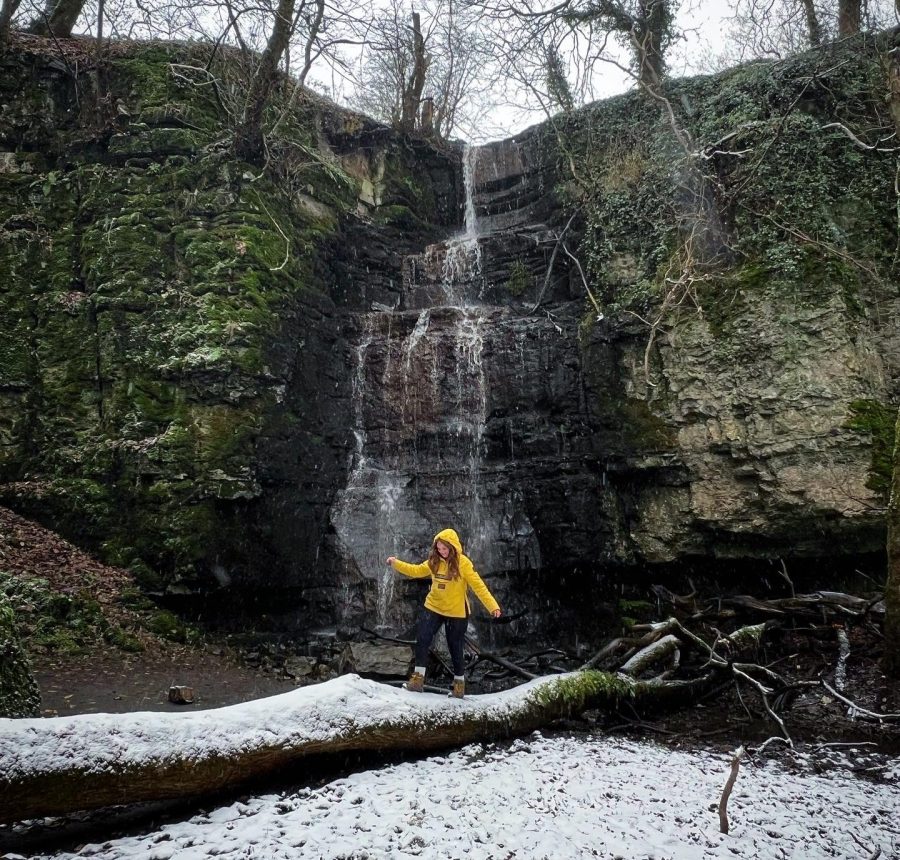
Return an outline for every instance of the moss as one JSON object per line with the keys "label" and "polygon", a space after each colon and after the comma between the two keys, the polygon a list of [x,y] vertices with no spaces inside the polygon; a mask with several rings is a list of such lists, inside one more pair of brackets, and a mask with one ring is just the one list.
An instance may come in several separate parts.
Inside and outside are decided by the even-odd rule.
{"label": "moss", "polygon": [[177,154],[192,154],[210,141],[210,136],[186,128],[157,128],[139,129],[131,128],[127,134],[114,135],[109,142],[109,152],[114,155],[127,156],[150,156],[157,158],[164,155]]}
{"label": "moss", "polygon": [[117,626],[111,626],[104,634],[105,641],[114,647],[126,653],[140,653],[144,651],[144,646],[137,637]]}
{"label": "moss", "polygon": [[120,93],[132,121],[157,124],[187,123],[204,128],[214,128],[221,124],[221,109],[209,87],[194,86],[175,77],[170,64],[177,62],[197,64],[198,58],[185,55],[192,48],[182,45],[158,43],[135,44],[128,56],[111,57],[107,71],[109,89]]}
{"label": "moss", "polygon": [[420,229],[427,224],[408,205],[393,204],[378,206],[373,215],[373,221],[378,225],[410,229]]}
{"label": "moss", "polygon": [[147,623],[147,627],[150,631],[163,638],[180,643],[197,643],[200,639],[200,634],[196,629],[186,624],[177,616],[166,610],[157,610],[150,618]]}
{"label": "moss", "polygon": [[28,649],[39,648],[56,653],[69,654],[80,654],[87,646],[106,636],[110,629],[110,624],[106,619],[98,602],[86,592],[69,595],[52,591],[45,579],[16,576],[0,572],[0,596],[14,609],[21,624],[20,632],[23,642]]}
{"label": "moss", "polygon": [[632,698],[634,694],[634,680],[627,677],[611,673],[593,670],[589,670],[560,678],[553,683],[538,688],[533,695],[539,704],[547,704],[551,702],[562,701],[570,714],[578,713],[596,701],[611,702]]}
{"label": "moss", "polygon": [[654,451],[674,449],[677,443],[675,431],[654,413],[645,400],[628,398],[617,405],[616,415],[620,422],[620,433],[623,444],[635,451]]}
{"label": "moss", "polygon": [[21,718],[38,716],[40,709],[40,695],[16,630],[16,613],[6,596],[0,588],[0,718]]}
{"label": "moss", "polygon": [[872,448],[869,475],[866,486],[886,499],[889,495],[893,476],[893,456],[895,448],[895,426],[897,411],[895,407],[877,401],[861,399],[851,402],[846,426],[871,438]]}
{"label": "moss", "polygon": [[[560,143],[550,140],[546,146],[556,154],[559,176],[579,178],[561,185],[558,192],[585,215],[580,254],[606,309],[638,311],[646,318],[669,284],[660,273],[678,278],[682,265],[672,252],[682,248],[697,214],[696,197],[704,190],[708,231],[690,246],[702,310],[715,337],[730,337],[731,321],[744,310],[743,293],[780,295],[805,307],[822,306],[839,294],[852,318],[864,315],[870,280],[891,282],[896,228],[892,171],[889,160],[856,148],[837,132],[821,134],[823,124],[836,120],[854,128],[879,127],[884,79],[878,40],[852,41],[835,47],[827,62],[840,64],[821,77],[823,55],[814,51],[785,61],[774,75],[772,63],[754,63],[717,75],[669,82],[669,94],[679,125],[688,130],[699,148],[728,136],[726,150],[765,152],[765,158],[722,156],[699,165],[680,151],[669,124],[638,95],[621,96],[575,114],[559,129]],[[693,303],[687,295],[665,319],[669,325]]]}
{"label": "moss", "polygon": [[[0,476],[15,480],[26,472],[40,476],[40,491],[15,502],[88,546],[99,547],[107,561],[139,567],[146,587],[162,588],[175,577],[195,577],[216,546],[217,501],[258,495],[253,467],[255,438],[276,400],[273,379],[288,372],[270,357],[285,314],[290,318],[298,295],[315,287],[312,260],[336,225],[334,218],[293,209],[266,178],[247,186],[230,181],[227,162],[205,155],[192,160],[165,158],[146,171],[109,165],[75,164],[69,172],[19,181],[11,208],[20,212],[32,198],[41,213],[40,231],[56,230],[53,241],[35,242],[35,228],[27,229],[9,251],[13,277],[0,292],[0,343],[32,344],[0,355],[0,379],[19,387],[3,389],[4,417],[0,419]],[[292,237],[287,246],[280,226]]]}
{"label": "moss", "polygon": [[505,284],[505,288],[509,294],[515,297],[521,296],[530,285],[530,279],[529,274],[524,264],[521,260],[517,260],[510,266],[508,278]]}
{"label": "moss", "polygon": [[656,616],[657,608],[655,604],[645,600],[623,599],[618,600],[617,609],[621,617],[622,622],[628,626],[633,626],[637,623],[645,623],[651,621]]}
{"label": "moss", "polygon": [[751,650],[759,646],[766,629],[766,623],[761,623],[756,625],[750,625],[743,627],[731,634],[728,638],[735,650],[740,653]]}

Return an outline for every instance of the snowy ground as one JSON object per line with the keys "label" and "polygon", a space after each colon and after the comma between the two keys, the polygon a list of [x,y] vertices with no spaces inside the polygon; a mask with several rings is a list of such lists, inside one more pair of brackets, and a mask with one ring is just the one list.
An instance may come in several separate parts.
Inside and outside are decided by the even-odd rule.
{"label": "snowy ground", "polygon": [[821,774],[821,755],[796,756],[785,764],[747,762],[742,767],[729,804],[731,834],[719,834],[716,807],[729,767],[730,755],[677,751],[644,742],[598,737],[544,737],[537,732],[526,739],[500,745],[473,744],[451,754],[355,774],[316,788],[288,794],[256,797],[164,827],[153,833],[84,846],[77,852],[52,855],[57,860],[73,857],[191,860],[195,858],[357,858],[482,858],[486,860],[601,857],[627,860],[725,858],[807,859],[847,858],[900,858],[900,761],[879,759],[865,780],[847,771],[851,753],[827,751],[832,764]]}

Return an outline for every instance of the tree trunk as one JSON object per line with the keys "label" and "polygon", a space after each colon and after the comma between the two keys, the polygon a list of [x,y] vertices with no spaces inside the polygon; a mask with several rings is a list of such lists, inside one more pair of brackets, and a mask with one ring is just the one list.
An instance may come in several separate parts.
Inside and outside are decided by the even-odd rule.
{"label": "tree trunk", "polygon": [[665,64],[661,40],[661,34],[642,25],[632,30],[631,39],[637,65],[638,82],[653,93],[658,93],[665,74]]}
{"label": "tree trunk", "polygon": [[886,672],[893,677],[900,678],[900,412],[899,410],[895,434],[892,487],[888,509],[888,521],[887,556],[888,562],[887,581],[885,589],[885,604],[886,612],[884,628],[885,639],[883,665]]}
{"label": "tree trunk", "polygon": [[650,710],[684,703],[709,690],[712,675],[690,682],[644,682],[604,672],[588,671],[541,678],[503,693],[457,700],[431,694],[415,694],[350,675],[329,682],[241,705],[187,714],[84,715],[72,718],[0,722],[0,823],[62,814],[120,804],[199,796],[234,786],[295,764],[304,757],[362,751],[425,751],[525,734],[560,718],[571,716],[593,706],[613,710],[625,699],[636,709]]}
{"label": "tree trunk", "polygon": [[71,36],[72,31],[83,8],[86,0],[47,0],[43,16],[35,20],[28,29],[35,34],[48,36],[52,35],[58,38],[67,38]]}
{"label": "tree trunk", "polygon": [[417,126],[417,121],[419,114],[419,106],[425,83],[428,65],[428,58],[425,51],[425,44],[421,31],[420,14],[413,11],[412,15],[413,43],[413,63],[409,78],[405,83],[401,101],[400,128],[406,131],[413,131]]}
{"label": "tree trunk", "polygon": [[249,89],[241,122],[236,132],[235,151],[239,158],[253,162],[259,160],[264,151],[263,116],[273,86],[277,78],[278,66],[287,48],[291,34],[295,0],[279,0],[271,33],[266,47],[263,52]]}
{"label": "tree trunk", "polygon": [[810,46],[815,48],[821,46],[823,38],[821,25],[814,5],[813,0],[802,0],[803,7],[806,19]]}
{"label": "tree trunk", "polygon": [[316,11],[310,24],[305,46],[304,51],[304,65],[298,77],[298,81],[301,85],[305,84],[306,79],[314,61],[318,54],[314,52],[320,29],[321,29],[325,12],[325,5],[324,0],[315,0],[316,4]]}
{"label": "tree trunk", "polygon": [[8,41],[12,18],[19,5],[20,0],[3,0],[0,10],[0,52],[4,49]]}
{"label": "tree trunk", "polygon": [[838,5],[838,36],[845,37],[858,33],[860,29],[861,7],[860,0],[839,0]]}

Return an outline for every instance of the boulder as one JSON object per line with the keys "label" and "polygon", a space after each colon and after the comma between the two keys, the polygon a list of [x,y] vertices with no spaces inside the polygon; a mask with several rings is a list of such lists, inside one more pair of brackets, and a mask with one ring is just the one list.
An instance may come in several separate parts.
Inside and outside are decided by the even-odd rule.
{"label": "boulder", "polygon": [[413,648],[407,645],[378,642],[356,642],[349,646],[343,671],[353,671],[364,676],[395,677],[404,677],[410,672],[413,659]]}

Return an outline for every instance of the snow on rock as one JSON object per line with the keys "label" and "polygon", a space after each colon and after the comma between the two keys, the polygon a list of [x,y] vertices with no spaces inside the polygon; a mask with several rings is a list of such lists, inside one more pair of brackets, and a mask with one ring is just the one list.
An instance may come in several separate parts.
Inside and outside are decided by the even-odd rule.
{"label": "snow on rock", "polygon": [[471,858],[481,860],[602,857],[608,860],[711,860],[717,858],[764,860],[872,857],[880,847],[882,858],[900,857],[898,785],[863,781],[841,770],[820,774],[796,765],[789,770],[776,763],[743,765],[729,803],[731,835],[719,834],[716,807],[729,767],[730,755],[675,751],[647,743],[608,738],[546,737],[537,734],[506,745],[473,744],[451,754],[361,772],[314,789],[256,797],[166,826],[153,833],[84,846],[77,854],[55,854],[54,860],[87,856],[98,860],[232,858],[283,860],[290,858],[370,858]]}

